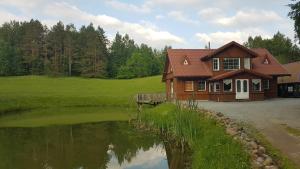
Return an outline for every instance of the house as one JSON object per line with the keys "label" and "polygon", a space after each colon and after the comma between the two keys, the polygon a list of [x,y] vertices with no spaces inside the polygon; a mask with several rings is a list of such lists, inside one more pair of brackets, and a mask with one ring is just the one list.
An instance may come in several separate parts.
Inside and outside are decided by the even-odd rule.
{"label": "house", "polygon": [[291,76],[285,77],[279,77],[278,80],[278,92],[279,96],[284,97],[300,97],[300,61],[297,62],[289,63],[282,66],[291,74]]}
{"label": "house", "polygon": [[272,55],[268,50],[260,48],[256,49],[249,49],[233,41],[217,49],[169,49],[167,52],[167,57],[165,63],[164,71],[162,80],[166,85],[166,94],[168,100],[186,100],[190,99],[203,100],[225,101],[248,100],[263,100],[267,98],[272,98],[277,97],[277,78],[283,76],[290,75],[287,71]]}

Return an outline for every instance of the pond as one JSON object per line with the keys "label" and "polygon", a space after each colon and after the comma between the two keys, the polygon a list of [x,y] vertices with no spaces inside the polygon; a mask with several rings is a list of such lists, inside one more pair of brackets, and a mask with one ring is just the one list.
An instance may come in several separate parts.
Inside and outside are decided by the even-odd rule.
{"label": "pond", "polygon": [[151,133],[135,129],[131,125],[126,122],[104,122],[97,123],[62,126],[56,126],[33,128],[0,128],[0,168],[11,169],[103,169],[180,169],[184,168],[184,157],[179,148],[166,141],[162,141],[160,137]]}

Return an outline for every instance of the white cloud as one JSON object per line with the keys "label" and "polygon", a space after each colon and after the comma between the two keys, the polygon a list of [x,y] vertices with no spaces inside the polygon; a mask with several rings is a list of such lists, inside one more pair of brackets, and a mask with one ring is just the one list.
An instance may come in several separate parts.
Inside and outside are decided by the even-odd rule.
{"label": "white cloud", "polygon": [[159,20],[164,18],[166,16],[162,15],[156,15],[155,18]]}
{"label": "white cloud", "polygon": [[127,33],[134,39],[139,43],[146,43],[154,47],[162,47],[165,45],[170,45],[180,43],[184,43],[183,39],[166,31],[162,31],[157,28],[153,26],[149,27],[141,24],[122,21],[114,17],[109,16],[105,15],[94,15],[81,10],[75,6],[73,6],[67,3],[54,3],[47,6],[45,10],[45,14],[52,17],[56,17],[66,22],[70,22],[79,21],[83,22],[83,24],[87,24],[91,22],[102,27],[106,30],[118,31],[123,34]]}
{"label": "white cloud", "polygon": [[190,19],[189,17],[185,15],[182,11],[172,11],[168,13],[168,16],[173,19],[181,22],[192,24],[198,24],[199,22],[195,20]]}
{"label": "white cloud", "polygon": [[196,33],[196,36],[198,40],[204,44],[207,44],[209,41],[213,47],[219,47],[223,45],[232,41],[235,41],[239,43],[243,43],[246,42],[249,36],[254,36],[263,35],[263,38],[270,38],[271,36],[267,33],[257,28],[251,28],[253,29],[248,29],[240,31],[228,32],[222,32],[220,31],[212,33]]}
{"label": "white cloud", "polygon": [[24,20],[28,19],[28,18],[15,15],[9,12],[2,10],[0,10],[0,24],[2,24],[6,22],[8,22],[12,20],[20,21],[24,21]]}
{"label": "white cloud", "polygon": [[147,5],[145,4],[138,6],[133,4],[121,2],[117,0],[106,0],[105,3],[116,9],[121,10],[133,12],[143,13],[147,13],[151,12],[151,8]]}
{"label": "white cloud", "polygon": [[198,13],[198,15],[205,19],[211,19],[218,18],[222,17],[222,10],[219,8],[207,8],[200,10]]}
{"label": "white cloud", "polygon": [[255,25],[257,26],[265,24],[270,24],[282,21],[283,20],[278,14],[273,11],[260,10],[256,10],[252,9],[253,10],[249,10],[241,11],[243,10],[237,11],[237,12],[234,16],[228,17],[223,17],[217,18],[213,21],[216,23],[223,26],[242,27],[252,26]]}

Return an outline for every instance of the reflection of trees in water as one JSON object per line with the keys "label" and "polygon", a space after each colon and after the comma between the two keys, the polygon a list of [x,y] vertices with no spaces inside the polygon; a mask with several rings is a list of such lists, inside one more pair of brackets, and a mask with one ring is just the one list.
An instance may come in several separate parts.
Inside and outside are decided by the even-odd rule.
{"label": "reflection of trees in water", "polygon": [[147,150],[155,144],[160,142],[158,138],[148,133],[144,133],[133,129],[126,123],[106,122],[105,123],[93,124],[86,124],[71,126],[50,127],[40,128],[18,128],[0,129],[0,160],[1,158],[0,168],[13,168],[24,169],[31,168],[31,169],[52,167],[56,169],[77,168],[81,167],[88,168],[98,168],[105,169],[109,159],[107,152],[109,143],[114,145],[114,151],[120,165],[125,160],[131,161],[132,158],[136,156],[136,152],[140,149]]}
{"label": "reflection of trees in water", "polygon": [[181,151],[183,150],[175,144],[174,143],[174,142],[165,141],[164,144],[167,156],[169,169],[182,169],[186,168],[185,164],[186,160],[186,154],[188,153],[184,154],[185,153]]}

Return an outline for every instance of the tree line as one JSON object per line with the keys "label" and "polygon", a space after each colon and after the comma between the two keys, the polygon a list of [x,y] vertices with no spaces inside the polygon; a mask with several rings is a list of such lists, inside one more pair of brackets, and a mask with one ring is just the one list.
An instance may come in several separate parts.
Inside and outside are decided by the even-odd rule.
{"label": "tree line", "polygon": [[117,33],[113,41],[109,42],[103,29],[99,26],[95,28],[92,23],[87,26],[82,26],[78,31],[73,24],[64,25],[62,22],[59,22],[51,28],[41,24],[39,20],[33,20],[23,22],[13,21],[5,23],[0,27],[0,76],[25,75],[42,75],[65,76],[79,76],[90,77],[113,78],[130,78],[147,76],[161,74],[167,47],[161,50],[153,49],[145,44],[138,45],[127,34],[123,36]]}
{"label": "tree line", "polygon": [[297,45],[293,43],[291,39],[287,37],[283,34],[279,32],[278,32],[271,38],[263,39],[261,36],[249,37],[247,41],[243,45],[249,48],[264,48],[268,49],[273,56],[281,63],[283,64],[298,61],[300,60],[300,49]]}

